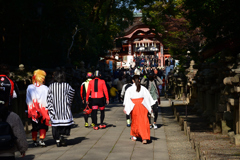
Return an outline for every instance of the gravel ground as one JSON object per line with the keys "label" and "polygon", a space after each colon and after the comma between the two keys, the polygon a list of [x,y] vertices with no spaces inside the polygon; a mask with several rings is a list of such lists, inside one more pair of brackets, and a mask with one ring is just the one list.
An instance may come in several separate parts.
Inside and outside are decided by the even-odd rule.
{"label": "gravel ground", "polygon": [[196,159],[196,154],[195,150],[191,148],[191,144],[187,139],[187,137],[181,129],[174,117],[171,107],[169,105],[169,101],[163,98],[161,100],[161,108],[160,106],[162,117],[163,117],[164,129],[167,141],[167,144],[169,156],[170,160],[192,160]]}

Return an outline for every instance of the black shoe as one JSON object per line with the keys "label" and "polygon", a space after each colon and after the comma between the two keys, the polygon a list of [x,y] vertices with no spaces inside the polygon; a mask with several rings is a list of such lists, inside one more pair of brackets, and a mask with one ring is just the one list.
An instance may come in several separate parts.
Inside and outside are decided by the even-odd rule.
{"label": "black shoe", "polygon": [[56,142],[57,147],[61,147],[61,146],[60,142]]}
{"label": "black shoe", "polygon": [[67,146],[66,142],[66,138],[65,140],[63,136],[61,136],[60,141],[60,145],[65,147],[66,146]]}
{"label": "black shoe", "polygon": [[38,145],[37,141],[33,141],[33,147],[37,147]]}

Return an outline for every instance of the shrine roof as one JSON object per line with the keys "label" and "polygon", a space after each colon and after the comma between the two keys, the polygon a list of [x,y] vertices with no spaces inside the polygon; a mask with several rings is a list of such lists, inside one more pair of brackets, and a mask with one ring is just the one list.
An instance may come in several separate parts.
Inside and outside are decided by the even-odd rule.
{"label": "shrine roof", "polygon": [[156,40],[152,40],[148,39],[146,40],[144,39],[139,41],[135,41],[132,43],[150,43],[155,42],[156,43],[160,43],[160,42]]}
{"label": "shrine roof", "polygon": [[134,31],[124,36],[124,38],[131,38],[135,32],[136,33],[138,31],[140,31],[147,32],[151,30],[148,28],[138,28],[134,30],[132,30]]}

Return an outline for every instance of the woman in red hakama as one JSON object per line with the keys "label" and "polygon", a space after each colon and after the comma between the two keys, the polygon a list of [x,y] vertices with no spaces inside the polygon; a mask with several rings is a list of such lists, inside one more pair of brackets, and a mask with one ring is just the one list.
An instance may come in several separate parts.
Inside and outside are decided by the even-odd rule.
{"label": "woman in red hakama", "polygon": [[140,76],[136,75],[132,78],[134,83],[131,87],[129,87],[125,94],[124,99],[124,110],[123,110],[125,114],[131,114],[132,121],[130,135],[134,137],[130,138],[134,141],[136,141],[137,137],[141,138],[142,139],[142,143],[145,144],[147,143],[147,140],[150,140],[150,130],[149,126],[148,113],[151,113],[152,111],[151,107],[156,101],[152,99],[152,98],[149,92],[145,87],[140,85],[139,77]]}
{"label": "woman in red hakama", "polygon": [[143,141],[144,140],[150,140],[150,133],[149,120],[147,116],[148,116],[148,111],[142,104],[143,98],[140,98],[136,99],[132,99],[132,100],[135,105],[131,113],[132,120],[130,136],[131,135],[135,137],[141,137]]}

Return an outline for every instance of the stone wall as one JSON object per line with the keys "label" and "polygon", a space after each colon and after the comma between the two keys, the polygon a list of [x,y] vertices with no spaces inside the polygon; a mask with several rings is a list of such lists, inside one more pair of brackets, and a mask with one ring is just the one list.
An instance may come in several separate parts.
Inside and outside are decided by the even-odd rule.
{"label": "stone wall", "polygon": [[192,62],[189,68],[185,70],[185,74],[187,78],[185,82],[176,69],[171,78],[170,82],[171,86],[175,86],[175,90],[173,89],[176,99],[181,99],[183,93],[186,97],[186,102],[189,104],[194,106],[193,109],[199,114],[208,120],[209,124],[212,128],[214,133],[219,133],[232,136],[236,144],[238,144],[238,139],[236,135],[240,134],[240,112],[239,108],[240,78],[240,53],[237,57],[232,55],[229,51],[222,51],[220,57],[216,58],[211,61],[196,65]]}

